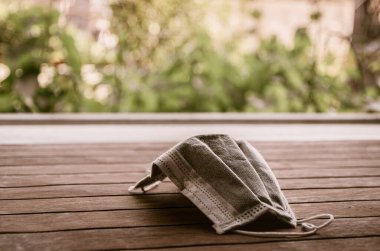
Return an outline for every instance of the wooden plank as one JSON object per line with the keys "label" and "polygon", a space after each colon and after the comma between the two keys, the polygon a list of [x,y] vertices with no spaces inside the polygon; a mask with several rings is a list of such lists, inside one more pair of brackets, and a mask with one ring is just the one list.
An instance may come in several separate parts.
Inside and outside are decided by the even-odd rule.
{"label": "wooden plank", "polygon": [[[162,152],[173,146],[179,142],[151,142],[147,143],[139,142],[134,143],[107,143],[85,144],[81,143],[75,144],[28,144],[6,145],[0,145],[1,152],[11,154],[16,151],[23,152],[34,153],[59,152],[63,150],[70,152],[81,152],[85,151],[96,152],[141,151],[151,151]],[[299,151],[304,152],[326,152],[328,147],[332,152],[352,151],[371,152],[378,151],[380,147],[380,140],[369,140],[352,141],[348,140],[346,141],[273,141],[250,141],[251,144],[261,151],[270,153]]]}
{"label": "wooden plank", "polygon": [[[133,148],[132,146],[124,147],[122,146],[109,149],[110,148],[100,149],[91,149],[91,146],[87,149],[73,146],[73,148],[66,146],[55,147],[54,144],[50,149],[47,144],[46,148],[31,148],[23,149],[24,144],[19,147],[15,147],[12,149],[3,149],[0,153],[0,157],[44,157],[54,155],[63,156],[67,155],[72,156],[89,156],[93,155],[100,156],[130,156],[136,154],[142,154],[150,156],[158,155],[166,151],[171,146],[164,147],[159,149],[141,148]],[[295,158],[299,155],[326,155],[335,157],[341,155],[347,155],[347,153],[351,153],[367,155],[376,155],[380,152],[380,147],[371,146],[343,147],[335,147],[326,145],[321,147],[315,146],[310,146],[286,148],[285,145],[283,148],[275,147],[256,147],[263,155],[276,156],[276,157],[285,155],[289,155]]]}
{"label": "wooden plank", "polygon": [[[151,162],[144,163],[113,163],[101,164],[97,163],[85,164],[56,164],[56,163],[49,165],[30,165],[8,166],[0,166],[0,175],[25,174],[23,175],[32,174],[70,174],[79,173],[126,172],[124,171],[133,172],[138,172],[145,171],[151,167]],[[333,160],[301,161],[268,161],[268,163],[272,169],[306,169],[312,171],[311,169],[318,169],[316,170],[325,169],[352,168],[356,169],[365,168],[380,168],[380,161],[371,160]]]}
{"label": "wooden plank", "polygon": [[[96,185],[72,185],[50,186],[11,188],[0,188],[0,199],[5,200],[16,199],[60,198],[108,196],[123,196],[128,195],[128,184],[98,184]],[[379,188],[345,188],[341,189],[337,188],[333,189],[312,189],[292,190],[282,189],[290,201],[292,201],[292,197],[298,197],[297,201],[306,202],[337,201],[360,200],[379,200]],[[179,193],[178,189],[171,183],[163,183],[157,188],[149,192],[149,194],[156,194]],[[304,195],[299,195],[300,192]]]}
{"label": "wooden plank", "polygon": [[[96,155],[94,154],[63,154],[65,153],[57,154],[51,154],[43,156],[32,156],[28,157],[20,156],[19,157],[9,156],[1,157],[0,166],[11,166],[34,165],[43,165],[66,164],[82,164],[101,163],[105,164],[110,163],[148,163],[153,161],[161,154],[156,152],[146,152],[148,153],[130,154],[108,154],[104,153]],[[380,162],[380,155],[373,153],[358,153],[348,152],[340,154],[336,153],[314,153],[302,154],[295,152],[291,153],[279,154],[267,154],[262,156],[268,161],[280,161],[284,162],[295,161],[300,161],[307,162],[305,161],[331,160],[335,161],[340,160],[357,160],[361,161],[366,160]]]}
{"label": "wooden plank", "polygon": [[[0,214],[44,213],[49,212],[76,212],[104,210],[135,209],[188,207],[194,206],[186,197],[178,193],[154,194],[149,194],[140,196],[132,195],[128,195],[124,186],[125,194],[117,196],[78,197],[70,198],[61,198],[16,200],[16,199],[0,201]],[[327,189],[311,190],[285,190],[284,192],[286,197],[291,204],[298,203],[350,201],[359,201],[363,200],[380,201],[380,188],[370,188],[362,189],[337,189],[331,190]]]}
{"label": "wooden plank", "polygon": [[6,144],[0,145],[0,150],[3,152],[26,151],[31,152],[58,151],[64,149],[72,149],[72,151],[81,151],[85,150],[98,151],[116,151],[121,149],[128,150],[158,150],[156,151],[164,150],[176,144],[176,142],[135,142],[133,143],[100,143],[92,144],[86,143],[82,143],[50,144]]}
{"label": "wooden plank", "polygon": [[87,229],[118,227],[131,227],[150,226],[173,225],[179,225],[201,223],[209,222],[207,218],[195,208],[167,208],[165,209],[126,210],[110,211],[82,212],[68,213],[53,213],[37,214],[15,215],[0,215],[0,233],[25,232],[55,231],[60,230]]}
{"label": "wooden plank", "polygon": [[[275,240],[278,242],[285,243],[302,240],[306,238],[288,239],[258,238],[234,234],[217,235],[210,225],[206,224],[201,225],[195,223],[194,225],[129,228],[99,229],[93,230],[80,230],[56,232],[16,234],[4,234],[0,235],[0,250],[7,250],[23,249],[34,250],[43,250],[47,247],[51,250],[76,250],[80,249],[93,250],[128,249],[151,248],[164,248],[186,246],[193,246],[212,245],[232,245],[228,247],[235,247],[236,244],[242,244],[265,243],[264,247]],[[316,240],[329,241],[325,238],[344,238],[345,241],[353,240],[358,243],[358,237],[367,236],[378,236],[380,227],[380,218],[374,218],[356,218],[337,219],[330,226],[319,231],[318,234],[308,237],[309,245],[305,250],[310,248]],[[367,244],[360,242],[362,245],[360,250],[365,250]],[[377,243],[370,242],[372,247],[378,246]],[[258,250],[256,245],[251,249]],[[330,246],[324,250],[331,250]],[[295,245],[292,250],[297,249]],[[271,250],[279,250],[275,248]]]}
{"label": "wooden plank", "polygon": [[323,188],[343,188],[366,187],[380,187],[380,179],[377,177],[356,177],[354,178],[321,178],[311,179],[307,178],[303,179],[279,179],[280,186],[285,189],[290,189]]}
{"label": "wooden plank", "polygon": [[[133,149],[133,146],[129,145],[130,150],[121,149],[117,148],[112,151],[97,150],[94,152],[87,153],[88,149],[83,148],[88,145],[81,145],[82,151],[69,148],[75,146],[57,145],[47,145],[43,152],[44,159],[39,155],[33,157],[27,157],[23,148],[27,148],[27,153],[41,145],[35,145],[31,146],[25,145],[17,146],[9,152],[3,150],[1,154],[6,155],[1,158],[0,167],[4,166],[9,169],[9,166],[42,165],[72,164],[89,164],[100,163],[114,165],[117,163],[138,163],[147,164],[156,158],[163,151],[140,149],[145,154],[136,154],[139,150]],[[380,155],[376,154],[380,152],[380,148],[369,152],[365,152],[360,148],[352,150],[350,153],[344,151],[339,153],[327,151],[327,154],[325,149],[341,149],[341,147],[337,148],[332,147],[326,148],[326,144],[322,149],[326,152],[315,152],[313,148],[316,148],[311,144],[312,149],[309,149],[308,152],[304,152],[305,147],[301,148],[297,151],[288,147],[281,151],[271,150],[267,153],[263,151],[265,158],[276,168],[283,166],[286,168],[293,168],[300,165],[305,166],[307,163],[313,166],[318,166],[322,167],[326,165],[347,166],[374,166],[379,167],[379,161]],[[13,152],[26,155],[16,158],[12,154]],[[49,147],[57,150],[54,152],[50,152]],[[347,156],[349,154],[349,159]]]}
{"label": "wooden plank", "polygon": [[[82,165],[95,164],[101,164],[105,165],[112,164],[122,164],[126,165],[133,164],[144,164],[149,165],[155,158],[148,159],[144,156],[134,158],[122,157],[112,158],[114,157],[97,157],[81,158],[79,157],[68,159],[70,157],[67,156],[63,157],[57,157],[55,161],[54,158],[38,159],[21,159],[16,161],[10,160],[5,161],[0,164],[0,169],[4,166],[16,166],[39,165],[63,165],[70,164],[68,165],[78,164]],[[326,166],[342,167],[379,167],[380,160],[374,159],[351,159],[348,157],[344,159],[316,159],[300,159],[296,161],[294,160],[272,160],[268,158],[265,158],[272,168],[302,168],[306,167],[314,168]]]}
{"label": "wooden plank", "polygon": [[[44,145],[41,149],[41,145],[30,145],[10,146],[0,151],[1,160],[0,166],[15,165],[37,165],[60,164],[67,164],[104,163],[108,163],[143,162],[150,162],[166,150],[168,146],[159,150],[155,148],[161,144],[152,145],[136,144],[120,145],[115,144],[112,150],[106,148],[91,149],[91,145]],[[332,143],[322,145],[322,148],[316,149],[317,145],[309,145],[305,144],[303,147],[299,146],[298,149],[283,145],[284,149],[273,149],[277,144],[273,143],[273,146],[265,148],[262,151],[265,157],[268,161],[280,160],[284,161],[295,160],[317,160],[321,159],[328,160],[337,160],[349,158],[351,160],[379,160],[380,143],[377,143],[376,148],[370,148],[372,145],[360,146],[353,149],[348,149],[342,146],[336,147],[333,141]],[[140,148],[145,146],[147,148]]]}
{"label": "wooden plank", "polygon": [[[113,163],[107,164],[97,164],[85,164],[43,165],[17,166],[6,166],[0,167],[0,175],[26,175],[45,174],[43,175],[52,174],[69,174],[92,173],[101,173],[124,172],[145,172],[151,168],[151,163],[137,163],[117,164]],[[376,161],[368,162],[364,164],[353,160],[350,162],[346,161],[342,162],[328,161],[289,162],[277,162],[269,161],[268,163],[273,170],[279,172],[276,170],[295,170],[297,173],[296,169],[315,171],[322,170],[321,174],[325,172],[331,172],[326,169],[344,169],[350,172],[359,172],[359,170],[367,169],[361,173],[365,174],[369,171],[372,172],[378,172],[375,170],[369,170],[369,168],[380,169],[380,163]],[[337,170],[337,172],[345,172],[341,171]]]}
{"label": "wooden plank", "polygon": [[107,210],[130,209],[168,208],[167,207],[173,208],[180,207],[193,207],[193,204],[182,195],[180,194],[162,194],[158,195],[152,194],[153,195],[135,196],[113,196],[69,198],[47,199],[17,200],[5,200],[0,202],[0,214],[38,213],[55,212],[77,212],[90,211]]}
{"label": "wooden plank", "polygon": [[[114,165],[118,163],[126,164],[131,163],[143,163],[141,164],[149,163],[155,160],[161,153],[152,152],[147,154],[140,152],[132,155],[99,153],[100,154],[86,154],[86,153],[74,155],[59,153],[49,153],[45,156],[34,156],[28,157],[12,156],[0,157],[1,162],[0,164],[0,168],[18,166],[41,166],[48,165],[55,166],[59,165],[61,166],[68,165],[83,164],[87,165],[92,164],[98,164],[105,163]],[[336,154],[317,153],[317,154],[309,153],[311,154],[293,153],[271,154],[263,154],[264,158],[270,163],[295,162],[303,164],[311,162],[316,162],[320,161],[336,163],[348,163],[348,160],[354,161],[357,165],[362,166],[366,163],[379,163],[380,158],[378,152],[374,153],[366,153],[364,154],[360,153],[355,156],[349,152]],[[72,160],[63,160],[66,158],[72,158]],[[54,157],[56,157],[57,161],[54,161]],[[139,157],[135,156],[137,155],[142,155]],[[114,158],[114,161],[109,159]],[[80,158],[84,158],[81,161]]]}
{"label": "wooden plank", "polygon": [[[44,144],[14,144],[0,145],[0,149],[4,151],[18,149],[35,151],[39,149],[46,150],[52,150],[62,148],[96,150],[116,150],[123,149],[134,150],[138,149],[163,150],[168,147],[174,146],[179,141],[157,141],[147,142],[141,141],[143,142],[114,142],[110,143],[105,142],[95,143],[70,143],[62,144],[58,143]],[[315,140],[311,141],[307,140],[293,141],[294,140],[286,141],[276,141],[270,140],[262,141],[248,140],[249,143],[263,150],[263,149],[286,150],[287,146],[293,149],[301,149],[304,147],[307,149],[322,149],[326,146],[330,146],[336,150],[343,149],[375,149],[379,148],[380,140],[331,140],[327,141],[323,140]]]}
{"label": "wooden plank", "polygon": [[373,200],[380,200],[380,188],[348,188],[346,189],[313,189],[291,190],[283,190],[286,197],[290,203],[316,202],[323,202],[346,201],[350,201]]}
{"label": "wooden plank", "polygon": [[[94,184],[90,185],[69,185],[49,186],[31,187],[23,188],[25,187],[15,188],[0,188],[0,199],[20,199],[43,198],[70,197],[93,196],[125,195],[128,194],[128,184]],[[177,193],[178,189],[174,185],[170,183],[163,183],[154,190],[155,193],[162,192],[166,193],[171,192]]]}
{"label": "wooden plank", "polygon": [[[141,177],[145,176],[151,165],[142,165],[134,164],[122,165],[118,164],[116,165],[94,165],[80,166],[76,165],[62,166],[24,166],[6,167],[0,168],[0,175],[9,176],[23,176],[46,175],[52,174],[61,175],[86,174],[105,174],[118,173],[126,175],[129,173],[140,173]],[[366,167],[360,168],[336,168],[328,167],[330,168],[318,169],[276,169],[273,170],[277,178],[311,178],[334,177],[361,177],[380,176],[380,168],[370,168]]]}
{"label": "wooden plank", "polygon": [[[158,150],[154,149],[135,149],[131,147],[126,149],[122,148],[108,149],[81,149],[83,148],[76,149],[75,147],[70,149],[68,146],[55,148],[37,149],[27,149],[25,150],[16,148],[14,149],[7,149],[1,152],[0,153],[0,157],[10,158],[21,157],[35,158],[57,156],[112,156],[132,156],[138,154],[142,154],[150,156],[155,156],[160,154],[167,149]],[[364,153],[371,153],[376,151],[361,151]]]}
{"label": "wooden plank", "polygon": [[[92,144],[64,145],[66,144],[54,145],[49,144],[43,145],[12,145],[4,148],[4,144],[1,148],[0,157],[37,157],[46,156],[50,154],[56,154],[60,155],[64,154],[68,154],[76,156],[85,154],[92,155],[100,155],[104,154],[111,155],[131,155],[142,152],[148,154],[154,153],[159,154],[165,151],[176,143],[165,144],[165,145],[154,143],[151,145],[145,145],[140,143],[132,144],[115,144],[111,145],[109,144],[102,146],[102,144]],[[261,142],[256,143],[252,143],[258,150],[264,154],[276,155],[291,154],[332,154],[344,154],[348,152],[361,153],[378,153],[380,149],[380,144],[359,145],[348,143],[337,145],[333,142],[321,144],[312,144],[305,142],[303,146],[299,145],[292,146],[282,143],[274,142],[270,145],[265,145]]]}
{"label": "wooden plank", "polygon": [[[17,157],[26,158],[35,158],[57,156],[71,156],[75,157],[80,156],[114,156],[118,157],[123,156],[133,156],[137,154],[152,155],[159,155],[169,149],[173,145],[157,149],[141,148],[137,147],[135,148],[131,147],[125,148],[123,146],[110,148],[97,148],[93,149],[89,144],[87,149],[85,146],[81,147],[73,146],[72,147],[62,144],[57,146],[56,145],[46,145],[46,148],[35,147],[23,145],[17,146],[10,148],[1,149],[2,144],[0,147],[0,157],[5,158],[13,158]],[[376,152],[377,148],[373,150],[366,151],[364,150],[360,150],[361,153],[368,154]],[[339,151],[336,151],[338,154],[343,153],[343,149]],[[316,153],[324,153],[321,151],[316,151]],[[51,148],[47,147],[51,146]],[[275,154],[276,152],[272,153]]]}
{"label": "wooden plank", "polygon": [[[100,156],[62,156],[39,158],[16,158],[18,159],[10,158],[2,158],[0,166],[15,166],[38,165],[46,165],[69,164],[134,164],[139,163],[144,164],[148,164],[155,160],[155,158],[142,155],[133,157],[123,156],[110,156],[106,157]],[[357,159],[350,159],[349,156],[339,159],[328,159],[320,157],[305,159],[277,158],[271,158],[269,156],[265,158],[270,164],[274,162],[279,166],[281,165],[288,169],[291,166],[298,165],[306,166],[304,165],[310,162],[315,162],[314,167],[319,162],[321,167],[325,162],[329,165],[335,164],[339,166],[342,165],[348,165],[352,166],[359,162],[361,166],[379,166],[380,159],[375,158],[367,159],[363,161],[361,157]],[[321,159],[326,159],[322,161],[320,161]]]}
{"label": "wooden plank", "polygon": [[319,160],[289,161],[285,161],[281,160],[275,161],[268,161],[268,163],[272,169],[285,168],[285,169],[308,168],[319,168],[321,169],[331,167],[339,168],[340,167],[351,167],[355,168],[360,167],[370,167],[379,168],[380,166],[378,160],[358,160],[347,158],[346,159],[336,160]]}
{"label": "wooden plank", "polygon": [[128,182],[130,183],[135,182],[142,177],[141,173],[103,173],[99,174],[86,174],[64,175],[45,175],[23,176],[0,176],[0,187],[23,187],[34,186],[52,185],[79,184],[95,184],[124,183]]}
{"label": "wooden plank", "polygon": [[353,177],[380,176],[380,168],[338,168],[316,169],[311,169],[306,168],[302,169],[294,169],[290,170],[282,169],[278,169],[272,170],[277,178],[285,179],[286,178],[312,178],[345,177]]}
{"label": "wooden plank", "polygon": [[43,165],[66,164],[89,164],[96,163],[100,164],[117,163],[126,163],[124,164],[133,163],[148,163],[154,160],[154,158],[142,155],[133,155],[133,157],[127,156],[71,156],[67,155],[65,156],[50,156],[42,158],[25,157],[15,158],[2,158],[1,161],[0,166],[8,166],[31,165]]}
{"label": "wooden plank", "polygon": [[272,140],[260,141],[248,140],[251,144],[256,145],[259,147],[277,148],[277,147],[284,148],[288,147],[288,149],[296,148],[311,147],[315,148],[329,146],[334,148],[338,147],[342,149],[345,148],[359,147],[362,148],[379,147],[380,141],[378,140],[339,140],[323,141],[319,140],[307,141],[270,141]]}
{"label": "wooden plank", "polygon": [[[375,247],[380,245],[380,237],[364,237],[362,238],[351,238],[319,240],[305,240],[301,241],[297,240],[295,241],[263,243],[257,244],[248,244],[226,245],[201,246],[197,246],[178,248],[174,248],[168,249],[174,251],[182,251],[191,250],[200,251],[205,250],[203,251],[236,250],[238,251],[243,250],[259,250],[263,251],[282,250],[308,250],[311,248],[316,251],[335,250],[346,250],[350,251],[365,250],[374,250]],[[139,249],[142,250],[153,250],[151,249]]]}
{"label": "wooden plank", "polygon": [[[175,208],[153,209],[126,210],[106,211],[54,213],[33,214],[11,215],[0,215],[0,233],[23,232],[34,232],[81,229],[98,228],[125,227],[157,226],[168,225],[177,225],[201,223],[207,223],[211,224],[197,208],[190,208]],[[311,216],[311,214],[329,213],[333,214],[336,218],[346,217],[367,217],[380,216],[380,203],[377,201],[355,201],[351,202],[313,203],[297,204],[291,205],[298,217],[302,218]]]}
{"label": "wooden plank", "polygon": [[[81,184],[100,184],[123,183],[134,183],[143,177],[142,173],[99,173],[97,174],[76,174],[54,175],[42,175],[24,176],[14,175],[0,176],[0,188],[9,187],[28,187],[35,186]],[[372,177],[324,178],[307,178],[299,179],[295,178],[279,179],[281,187],[288,189],[321,188],[332,188],[355,187],[380,187],[380,179],[376,176]]]}
{"label": "wooden plank", "polygon": [[123,172],[138,172],[142,173],[151,168],[151,162],[146,164],[86,164],[52,165],[48,165],[14,166],[6,166],[0,167],[0,175],[34,175],[38,174],[42,175],[55,174],[85,174]]}

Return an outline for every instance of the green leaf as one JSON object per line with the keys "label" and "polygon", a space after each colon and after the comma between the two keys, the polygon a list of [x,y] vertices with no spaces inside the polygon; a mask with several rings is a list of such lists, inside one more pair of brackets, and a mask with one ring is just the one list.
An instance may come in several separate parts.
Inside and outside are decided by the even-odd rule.
{"label": "green leaf", "polygon": [[80,75],[81,71],[81,64],[82,66],[80,54],[76,47],[75,42],[72,36],[71,36],[65,32],[59,34],[62,41],[62,44],[66,51],[67,62],[68,64],[76,75]]}

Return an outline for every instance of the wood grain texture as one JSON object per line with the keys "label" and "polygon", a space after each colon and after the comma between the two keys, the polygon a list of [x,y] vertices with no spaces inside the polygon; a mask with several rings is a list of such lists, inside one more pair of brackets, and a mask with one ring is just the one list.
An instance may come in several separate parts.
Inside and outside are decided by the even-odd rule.
{"label": "wood grain texture", "polygon": [[127,187],[145,175],[151,161],[174,143],[82,144],[52,145],[0,145],[0,250],[71,250],[148,249],[197,250],[308,250],[375,250],[380,244],[380,141],[264,142],[253,142],[270,164],[297,217],[302,218],[321,213],[332,213],[337,218],[331,225],[306,238],[288,239],[257,238],[233,234],[217,235],[211,227],[211,223],[168,179],[156,189],[143,196],[128,195]]}
{"label": "wood grain texture", "polygon": [[[25,249],[42,250],[46,249],[53,250],[63,250],[84,249],[88,250],[101,249],[126,249],[174,247],[187,246],[193,248],[205,245],[208,247],[215,245],[215,248],[225,245],[234,248],[236,244],[251,244],[264,243],[264,247],[272,241],[282,241],[286,243],[294,240],[288,240],[269,238],[258,238],[234,234],[217,235],[210,225],[204,224],[191,224],[193,225],[148,227],[134,228],[120,228],[85,230],[61,231],[56,232],[5,234],[0,235],[0,250],[9,250],[13,249],[17,246]],[[298,241],[307,239],[312,246],[312,240],[319,240],[326,241],[327,238],[332,237],[347,240],[359,238],[363,236],[378,236],[378,230],[380,227],[380,218],[374,218],[360,218],[355,220],[352,218],[338,219],[328,228],[321,230],[318,234],[305,238],[295,239]],[[256,250],[255,246],[250,246],[250,250]],[[331,246],[327,246],[326,250],[331,250]],[[368,247],[374,247],[373,243]],[[292,250],[297,249],[295,245]],[[50,244],[54,241],[54,245]]]}
{"label": "wood grain texture", "polygon": [[[124,184],[99,184],[95,185],[72,185],[50,186],[11,188],[0,188],[0,200],[20,200],[24,199],[61,198],[91,197],[106,196],[128,196],[128,185]],[[367,188],[344,188],[322,189],[300,189],[294,190],[282,189],[289,200],[292,202],[292,197],[297,197],[299,202],[312,202],[335,201],[366,200],[379,200],[379,192],[380,188],[372,187]],[[148,194],[164,194],[177,193],[180,191],[171,183],[164,182],[153,191],[149,191]]]}
{"label": "wood grain texture", "polygon": [[[101,149],[95,150],[90,149],[85,151],[81,151],[75,147],[72,149],[60,148],[46,149],[42,149],[38,151],[32,151],[20,152],[21,149],[17,149],[12,150],[8,149],[4,151],[0,152],[0,157],[8,162],[18,157],[22,165],[22,160],[27,160],[39,158],[44,158],[48,159],[59,156],[60,157],[73,157],[71,158],[81,157],[90,158],[95,156],[98,157],[113,157],[117,159],[124,157],[134,159],[138,154],[146,160],[153,159],[163,153],[168,148],[162,149],[144,149],[140,150],[128,149],[124,149],[122,145],[120,149],[106,150],[102,151]],[[347,155],[347,148],[332,149],[332,150],[326,153],[323,149],[313,148],[303,148],[288,150],[290,149],[268,149],[256,146],[257,149],[270,160],[275,160],[279,159],[284,160],[302,160],[317,159],[322,157],[325,159],[344,159]],[[379,159],[378,153],[380,148],[376,147],[377,148],[359,149],[351,149],[350,159],[359,159],[363,158],[372,159]]]}
{"label": "wood grain texture", "polygon": [[[187,247],[179,248],[172,248],[167,250],[180,251],[192,250],[201,251],[214,251],[218,251],[235,250],[239,251],[246,250],[260,250],[264,251],[281,250],[314,250],[318,251],[333,250],[347,250],[351,251],[364,250],[377,250],[373,247],[378,247],[380,243],[380,237],[365,237],[363,238],[353,238],[318,240],[308,240],[300,241],[300,240],[284,242],[272,242],[256,244],[246,244],[228,245],[198,246]],[[150,250],[148,249],[139,249],[142,250]]]}
{"label": "wood grain texture", "polygon": [[[178,143],[173,141],[174,142],[145,142],[123,143],[105,143],[87,144],[81,143],[69,144],[71,143],[63,144],[14,144],[0,145],[0,150],[11,152],[17,150],[21,151],[36,152],[41,150],[46,151],[63,150],[68,151],[72,151],[80,149],[88,151],[96,150],[99,151],[124,151],[128,150],[137,151],[144,151],[157,150],[164,151],[169,147],[173,146]],[[318,149],[326,151],[326,146],[332,151],[336,151],[337,149],[354,150],[358,150],[365,151],[369,149],[378,149],[380,146],[380,141],[376,140],[355,140],[333,141],[254,141],[250,140],[249,142],[259,149],[262,150],[282,150],[288,151],[297,150],[303,150],[310,149],[314,150]]]}
{"label": "wood grain texture", "polygon": [[[123,189],[123,195],[115,196],[82,197],[66,198],[54,198],[48,199],[44,198],[36,199],[24,199],[0,200],[0,215],[5,214],[43,213],[50,212],[75,212],[109,210],[135,209],[150,208],[160,208],[193,207],[193,205],[186,197],[181,194],[177,193],[147,194],[143,196],[125,195],[127,189]],[[285,190],[284,193],[288,200],[291,204],[310,203],[316,203],[315,206],[318,207],[320,202],[375,201],[380,201],[380,188],[357,188],[355,189],[336,189],[298,190]],[[176,190],[173,186],[172,190]]]}
{"label": "wood grain texture", "polygon": [[[127,185],[130,185],[145,176],[140,173],[103,173],[99,174],[86,174],[64,175],[46,175],[24,176],[4,176],[0,177],[0,188],[15,187],[13,188],[22,187],[47,186],[53,185],[94,184],[112,184],[123,183]],[[280,185],[285,189],[325,188],[364,187],[380,187],[380,180],[378,176],[368,177],[320,178],[299,178],[279,179]]]}
{"label": "wood grain texture", "polygon": [[[153,205],[141,198],[141,209],[137,210],[124,210],[102,211],[54,213],[32,214],[8,215],[0,215],[0,233],[5,232],[32,232],[51,231],[96,228],[127,227],[157,226],[172,225],[178,225],[200,223],[211,223],[198,209],[193,207],[181,208],[163,208],[162,203],[160,208],[156,208],[158,202]],[[328,212],[332,214],[337,218],[348,217],[380,217],[380,203],[377,201],[357,201],[353,202],[309,203],[291,205],[298,217],[303,218],[308,217],[315,214],[319,214]]]}
{"label": "wood grain texture", "polygon": [[[77,165],[73,164],[59,165],[42,165],[22,166],[6,166],[0,167],[0,175],[38,175],[61,174],[82,174],[111,173],[137,173],[135,172],[146,173],[151,167],[151,163],[147,163],[145,164],[85,164]],[[370,176],[378,176],[380,172],[379,170],[380,164],[376,163],[379,166],[349,166],[347,167],[343,166],[337,167],[333,164],[328,165],[324,164],[319,166],[316,165],[308,167],[306,171],[305,168],[309,163],[305,163],[297,168],[287,168],[286,165],[279,167],[278,163],[270,161],[269,164],[278,177],[284,178],[289,177],[325,177]],[[309,165],[310,165],[314,162],[310,162]]]}
{"label": "wood grain texture", "polygon": [[[101,167],[97,166],[81,166],[80,168],[71,166],[49,167],[42,166],[33,167],[9,167],[0,169],[0,175],[15,177],[13,176],[52,175],[60,175],[87,174],[92,175],[101,174],[113,174],[117,173],[121,175],[128,175],[132,176],[137,175],[144,176],[150,168],[150,165],[117,165],[115,166],[105,166]],[[380,176],[380,168],[371,168],[367,167],[359,168],[334,168],[330,168],[308,169],[309,170],[299,169],[278,169],[274,168],[273,171],[278,179],[293,178],[310,178],[345,177],[363,177]]]}
{"label": "wood grain texture", "polygon": [[[126,154],[121,153],[119,154],[107,154],[103,153],[95,154],[73,154],[70,152],[60,152],[60,153],[38,156],[40,155],[28,156],[1,156],[1,161],[0,166],[40,165],[73,164],[88,164],[92,163],[101,164],[114,164],[147,163],[151,162],[163,152],[160,151],[153,151],[142,154],[137,152],[133,154],[130,153]],[[366,153],[358,152],[351,152],[349,156],[345,153],[308,153],[296,152],[277,154],[267,154],[264,153],[268,162],[275,161],[289,162],[300,161],[306,162],[309,161],[329,160],[334,161],[342,161],[344,164],[348,156],[350,160],[367,160],[363,163],[370,163],[375,162],[379,163],[380,157],[376,152],[370,152]]]}

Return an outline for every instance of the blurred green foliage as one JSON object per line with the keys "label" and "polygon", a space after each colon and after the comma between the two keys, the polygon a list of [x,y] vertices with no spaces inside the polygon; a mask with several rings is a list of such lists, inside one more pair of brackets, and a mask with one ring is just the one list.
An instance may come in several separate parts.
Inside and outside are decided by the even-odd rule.
{"label": "blurred green foliage", "polygon": [[[314,112],[341,111],[363,111],[366,102],[379,98],[379,89],[375,87],[359,89],[349,83],[361,81],[354,62],[348,63],[344,70],[333,74],[322,70],[321,64],[328,66],[334,63],[334,56],[330,55],[322,62],[318,61],[306,27],[299,27],[294,38],[294,46],[290,48],[282,44],[276,37],[264,38],[257,34],[260,44],[254,52],[238,53],[239,37],[224,44],[222,49],[216,47],[207,29],[197,20],[205,14],[195,1],[170,0],[126,0],[111,3],[112,15],[110,22],[111,34],[117,38],[114,46],[103,46],[89,35],[84,39],[78,32],[60,23],[60,14],[55,10],[36,7],[10,12],[0,20],[0,64],[9,68],[9,75],[0,82],[0,112],[118,112],[122,111],[141,112]],[[322,14],[314,11],[310,16],[311,22],[318,22]],[[250,12],[252,19],[259,20],[262,14],[256,10]],[[78,46],[78,40],[86,40],[84,46]],[[252,30],[241,36],[252,35]]]}
{"label": "blurred green foliage", "polygon": [[[58,26],[59,13],[56,10],[44,9],[37,7],[34,7],[10,13],[2,20],[0,20],[0,63],[9,67],[10,73],[8,77],[0,83],[0,111],[5,112],[11,112],[13,111],[24,112],[78,111],[80,107],[80,93],[78,89],[80,84],[81,57],[76,47],[73,37],[64,29]],[[50,79],[37,79],[41,71],[46,71],[45,77]],[[51,84],[45,86],[45,82],[51,82]]]}

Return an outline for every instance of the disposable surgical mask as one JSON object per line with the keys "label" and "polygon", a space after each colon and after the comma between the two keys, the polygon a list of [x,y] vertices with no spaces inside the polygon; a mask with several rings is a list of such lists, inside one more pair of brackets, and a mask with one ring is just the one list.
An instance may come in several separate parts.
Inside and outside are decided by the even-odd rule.
{"label": "disposable surgical mask", "polygon": [[[305,236],[313,234],[319,229],[326,226],[332,222],[334,218],[329,214],[316,215],[307,219],[297,220],[287,200],[281,190],[278,181],[267,163],[259,152],[246,141],[237,141],[227,135],[200,135],[188,139],[178,144],[157,158],[153,163],[150,174],[129,188],[129,192],[134,194],[143,193],[157,186],[161,181],[167,177],[178,187],[182,194],[192,201],[212,222],[217,233],[221,234],[231,231],[242,234],[265,237],[274,237],[283,236],[290,237]],[[244,225],[254,222],[264,215],[272,215],[272,220],[282,222],[294,228],[299,224],[302,225],[302,231],[296,232],[266,232],[238,230]],[[316,226],[306,221],[317,218],[329,218],[322,225]]]}

